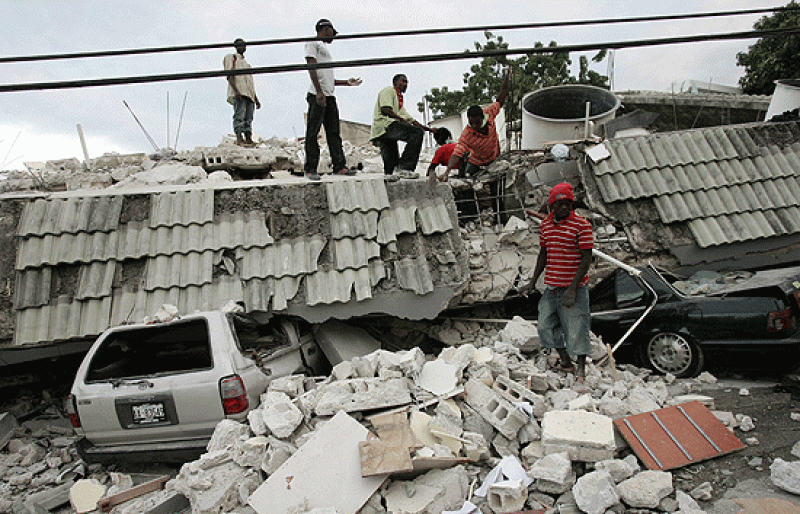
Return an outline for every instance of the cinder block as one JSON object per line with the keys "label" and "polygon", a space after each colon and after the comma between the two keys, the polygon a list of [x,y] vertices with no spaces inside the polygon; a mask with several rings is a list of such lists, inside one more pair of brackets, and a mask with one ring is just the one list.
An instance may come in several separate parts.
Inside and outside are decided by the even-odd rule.
{"label": "cinder block", "polygon": [[508,400],[512,402],[527,402],[532,405],[534,417],[541,419],[544,414],[547,410],[547,405],[544,397],[532,391],[515,381],[500,374],[495,381],[492,388]]}
{"label": "cinder block", "polygon": [[481,382],[471,378],[465,386],[466,402],[503,435],[509,439],[516,439],[518,431],[528,421],[526,416],[517,407],[487,386]]}

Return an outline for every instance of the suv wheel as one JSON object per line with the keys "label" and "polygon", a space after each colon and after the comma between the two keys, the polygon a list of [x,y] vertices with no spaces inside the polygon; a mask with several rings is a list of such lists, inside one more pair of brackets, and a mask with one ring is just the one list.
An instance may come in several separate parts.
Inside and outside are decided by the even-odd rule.
{"label": "suv wheel", "polygon": [[651,368],[661,373],[670,373],[679,378],[689,378],[697,376],[703,368],[704,362],[703,352],[697,344],[676,333],[665,332],[654,335],[642,348],[643,361]]}

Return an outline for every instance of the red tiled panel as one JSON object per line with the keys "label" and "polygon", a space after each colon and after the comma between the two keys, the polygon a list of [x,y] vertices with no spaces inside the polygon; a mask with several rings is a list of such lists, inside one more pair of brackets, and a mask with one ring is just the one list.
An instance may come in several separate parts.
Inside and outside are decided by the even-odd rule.
{"label": "red tiled panel", "polygon": [[[696,401],[614,420],[614,425],[648,469],[665,470],[681,467],[744,448],[744,444],[705,407]],[[687,418],[687,414],[717,447],[717,449]],[[641,439],[650,451],[640,442],[636,435]],[[669,436],[670,432],[677,442]]]}

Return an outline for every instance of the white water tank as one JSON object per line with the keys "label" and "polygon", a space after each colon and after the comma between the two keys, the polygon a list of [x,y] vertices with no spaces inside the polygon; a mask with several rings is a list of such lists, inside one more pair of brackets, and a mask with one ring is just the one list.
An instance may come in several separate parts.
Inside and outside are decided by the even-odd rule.
{"label": "white water tank", "polygon": [[765,118],[768,122],[774,116],[800,107],[800,79],[780,79],[775,81],[776,87],[769,105]]}
{"label": "white water tank", "polygon": [[589,131],[592,135],[595,127],[613,118],[621,103],[619,99],[609,91],[598,87],[586,85],[565,85],[545,88],[528,93],[521,101],[522,111],[522,150],[540,149],[543,142],[565,140],[584,139],[586,112],[586,102],[590,103],[589,119],[590,125]]}

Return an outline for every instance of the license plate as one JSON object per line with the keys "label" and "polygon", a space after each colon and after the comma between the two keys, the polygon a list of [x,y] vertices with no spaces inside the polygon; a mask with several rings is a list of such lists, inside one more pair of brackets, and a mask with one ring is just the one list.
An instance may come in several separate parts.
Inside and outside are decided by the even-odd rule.
{"label": "license plate", "polygon": [[132,419],[134,424],[151,424],[166,421],[166,412],[163,403],[159,402],[153,403],[145,403],[132,406]]}

